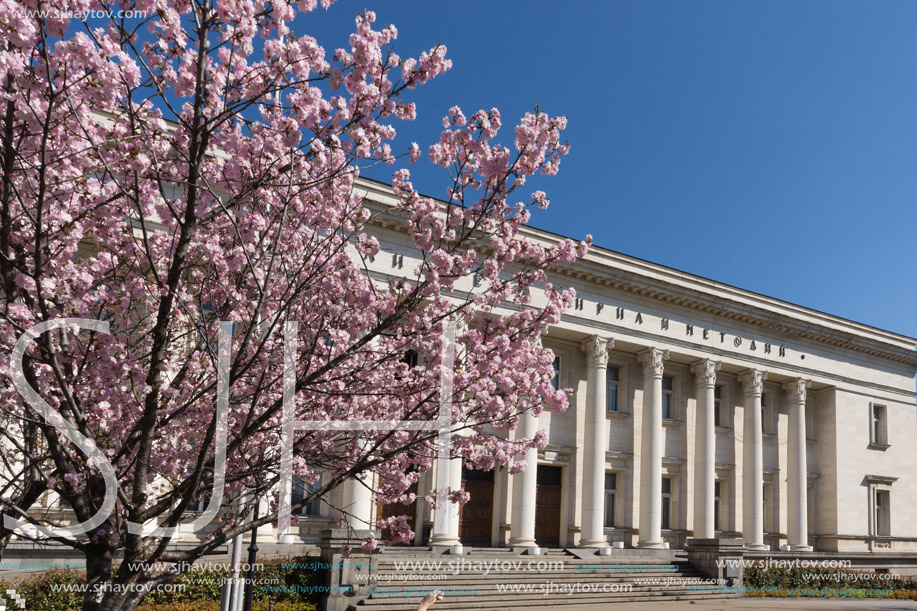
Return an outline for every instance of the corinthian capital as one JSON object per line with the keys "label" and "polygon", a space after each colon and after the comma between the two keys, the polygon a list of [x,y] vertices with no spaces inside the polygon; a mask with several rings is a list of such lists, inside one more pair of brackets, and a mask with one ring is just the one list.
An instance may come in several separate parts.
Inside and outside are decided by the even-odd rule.
{"label": "corinthian capital", "polygon": [[763,383],[767,378],[767,373],[756,369],[750,369],[743,372],[738,375],[738,380],[742,386],[745,396],[750,396],[761,395],[763,391]]}
{"label": "corinthian capital", "polygon": [[690,367],[696,378],[696,384],[700,386],[711,386],[715,384],[716,380],[716,372],[721,368],[721,363],[710,359],[704,359],[695,363]]}
{"label": "corinthian capital", "polygon": [[669,351],[651,347],[638,353],[638,360],[643,367],[645,375],[657,377],[662,377],[664,370],[664,361],[669,359]]}
{"label": "corinthian capital", "polygon": [[594,335],[582,343],[582,348],[587,354],[588,363],[589,367],[598,367],[603,368],[607,366],[608,360],[608,350],[613,348],[613,340]]}
{"label": "corinthian capital", "polygon": [[810,387],[811,382],[802,378],[798,378],[785,382],[782,386],[787,395],[788,401],[791,402],[804,403],[806,400],[806,390]]}

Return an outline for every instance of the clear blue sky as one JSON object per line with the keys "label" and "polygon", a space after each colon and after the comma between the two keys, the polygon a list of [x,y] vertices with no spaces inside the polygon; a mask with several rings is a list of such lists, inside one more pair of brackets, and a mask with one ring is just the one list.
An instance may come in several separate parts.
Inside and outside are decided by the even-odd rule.
{"label": "clear blue sky", "polygon": [[[416,139],[424,151],[438,136],[446,109],[457,104],[468,114],[479,108],[500,107],[510,146],[514,121],[537,103],[550,113],[567,115],[571,150],[556,177],[541,184],[553,200],[550,210],[534,217],[534,225],[576,238],[592,233],[598,245],[909,336],[917,336],[917,243],[913,238],[917,207],[917,2],[872,2],[720,1],[716,2],[465,0],[460,2],[339,0],[328,13],[299,19],[295,27],[316,36],[329,51],[345,45],[354,14],[365,7],[377,11],[377,24],[394,23],[399,29],[398,52],[406,57],[439,43],[447,45],[454,69],[417,92],[418,118],[413,124],[397,124],[402,147]],[[429,195],[444,196],[445,177],[426,163],[414,167],[415,185]],[[387,170],[369,175],[386,180]]]}

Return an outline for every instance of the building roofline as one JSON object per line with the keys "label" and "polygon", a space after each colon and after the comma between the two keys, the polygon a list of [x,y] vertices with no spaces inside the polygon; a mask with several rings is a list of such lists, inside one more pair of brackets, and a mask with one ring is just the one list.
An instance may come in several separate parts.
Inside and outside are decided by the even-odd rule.
{"label": "building roofline", "polygon": [[[757,292],[719,281],[593,244],[583,262],[610,268],[624,272],[628,271],[614,265],[610,259],[633,268],[630,272],[645,275],[657,274],[668,278],[676,284],[695,285],[695,290],[707,291],[712,294],[718,291],[763,312],[769,311],[779,316],[785,316],[793,314],[804,315],[814,319],[815,324],[847,334],[855,334],[866,340],[868,335],[874,341],[895,345],[897,349],[909,352],[905,360],[917,362],[917,339],[898,333]],[[521,232],[548,242],[556,242],[562,239],[575,239],[555,232],[527,224]],[[371,183],[379,190],[387,192],[391,197],[391,185],[382,181],[360,176],[357,183]],[[421,194],[445,205],[449,203],[437,197]]]}

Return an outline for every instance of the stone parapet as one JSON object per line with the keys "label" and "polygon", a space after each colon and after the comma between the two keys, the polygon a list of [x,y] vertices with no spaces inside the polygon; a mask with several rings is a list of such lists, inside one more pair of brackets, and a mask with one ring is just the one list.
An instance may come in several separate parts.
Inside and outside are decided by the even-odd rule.
{"label": "stone parapet", "polygon": [[742,539],[724,539],[688,539],[685,548],[688,555],[688,561],[696,568],[710,578],[723,580],[724,585],[735,587],[743,585],[743,569],[742,562],[747,549]]}
{"label": "stone parapet", "polygon": [[361,549],[360,543],[374,534],[378,536],[378,532],[370,530],[330,529],[321,532],[321,537],[318,545],[322,560],[331,568],[325,569],[324,584],[327,588],[322,603],[323,611],[345,611],[368,597],[375,586],[373,556]]}

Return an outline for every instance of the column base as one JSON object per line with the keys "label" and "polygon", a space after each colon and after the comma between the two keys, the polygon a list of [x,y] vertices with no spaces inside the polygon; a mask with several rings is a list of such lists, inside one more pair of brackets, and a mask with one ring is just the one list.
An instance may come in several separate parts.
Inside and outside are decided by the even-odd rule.
{"label": "column base", "polygon": [[596,548],[600,549],[603,548],[610,547],[610,544],[604,539],[590,540],[586,540],[580,541],[578,547],[581,548]]}
{"label": "column base", "polygon": [[767,545],[760,543],[754,543],[746,542],[746,545],[749,550],[763,551],[767,550]]}
{"label": "column base", "polygon": [[538,545],[534,539],[535,538],[510,538],[508,545],[512,548],[519,547],[538,547]]}
{"label": "column base", "polygon": [[460,538],[454,536],[433,534],[429,542],[429,546],[442,547],[449,547],[461,544]]}
{"label": "column base", "polygon": [[664,549],[664,543],[661,539],[657,541],[638,541],[637,547],[645,549]]}
{"label": "column base", "polygon": [[808,545],[790,545],[790,550],[792,551],[809,552],[813,551],[813,547]]}

